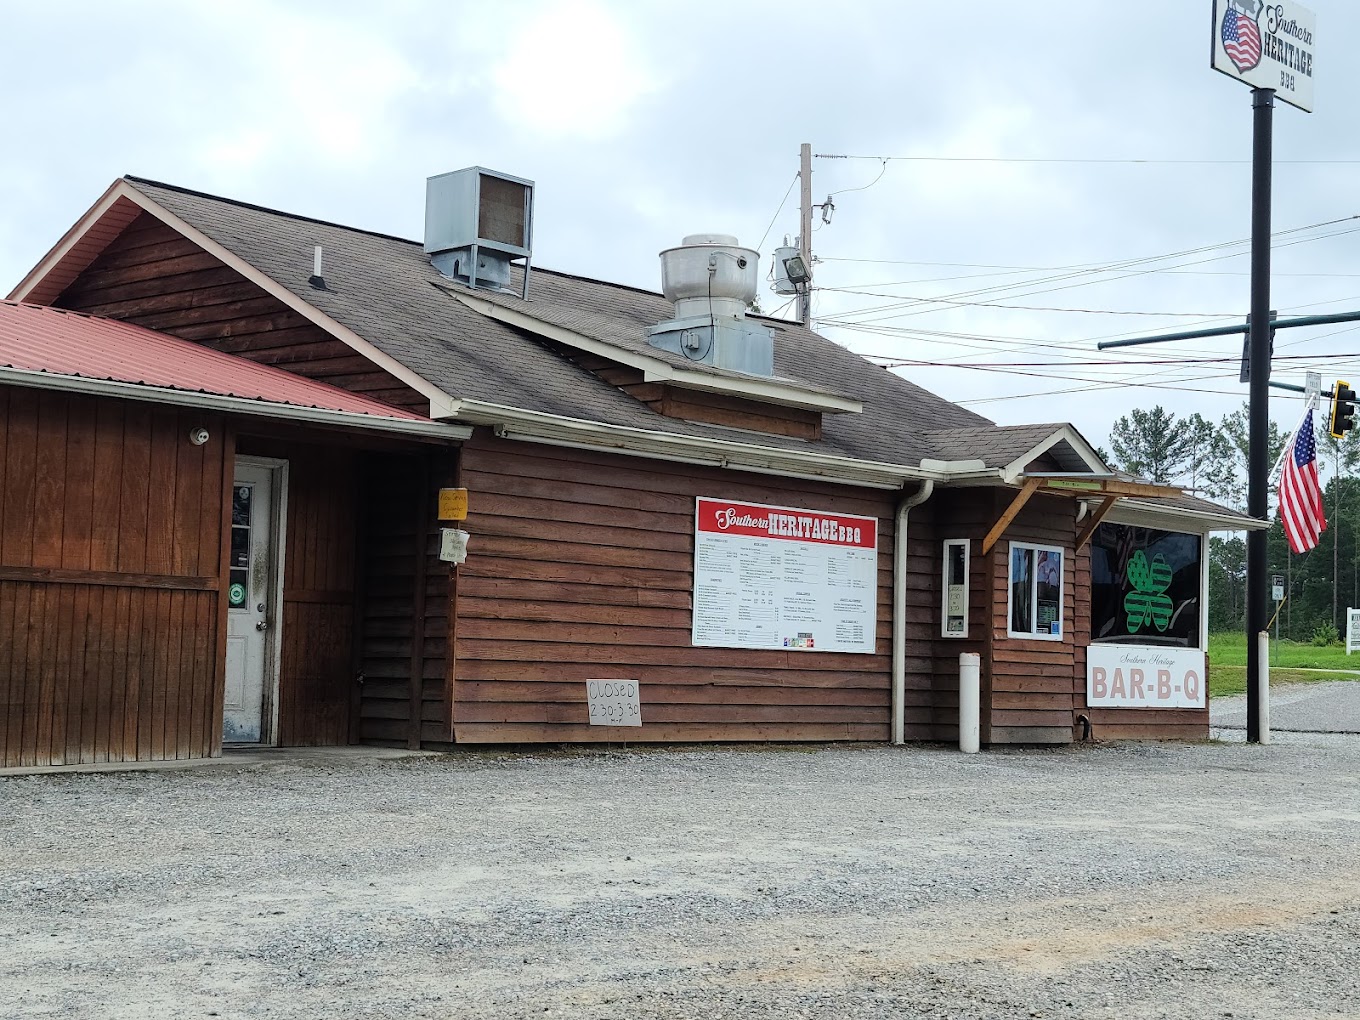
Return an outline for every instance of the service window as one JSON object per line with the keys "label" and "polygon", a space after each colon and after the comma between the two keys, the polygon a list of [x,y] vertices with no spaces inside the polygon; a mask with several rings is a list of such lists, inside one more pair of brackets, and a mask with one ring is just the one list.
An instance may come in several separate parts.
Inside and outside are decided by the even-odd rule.
{"label": "service window", "polygon": [[969,578],[969,556],[970,544],[967,539],[945,541],[943,546],[942,609],[942,637],[966,638],[968,633]]}
{"label": "service window", "polygon": [[1059,548],[1011,542],[1009,572],[1009,620],[1008,633],[1010,637],[1043,640],[1061,640],[1063,636],[1062,608],[1063,604],[1063,551]]}
{"label": "service window", "polygon": [[1202,552],[1201,536],[1130,525],[1101,523],[1091,539],[1091,642],[1120,643],[1191,648],[1200,648]]}

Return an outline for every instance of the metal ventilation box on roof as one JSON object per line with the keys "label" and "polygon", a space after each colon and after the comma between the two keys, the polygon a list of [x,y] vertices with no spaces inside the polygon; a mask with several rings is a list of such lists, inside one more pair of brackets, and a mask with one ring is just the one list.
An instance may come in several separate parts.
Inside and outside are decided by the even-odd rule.
{"label": "metal ventilation box on roof", "polygon": [[526,295],[532,239],[533,182],[480,167],[472,167],[428,178],[424,250],[443,274],[476,287],[479,277],[486,283],[503,286],[508,282],[510,261],[521,258],[526,260],[524,286]]}

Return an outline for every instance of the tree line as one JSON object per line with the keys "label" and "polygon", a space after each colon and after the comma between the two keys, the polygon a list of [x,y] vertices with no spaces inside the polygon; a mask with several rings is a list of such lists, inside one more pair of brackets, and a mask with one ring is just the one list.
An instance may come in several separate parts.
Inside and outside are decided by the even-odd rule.
{"label": "tree line", "polygon": [[[1281,526],[1273,486],[1270,498],[1271,525],[1268,534],[1268,573],[1281,577],[1287,598],[1279,614],[1279,636],[1300,641],[1343,632],[1346,607],[1360,607],[1360,476],[1360,442],[1353,431],[1340,441],[1330,436],[1325,406],[1312,416],[1328,524],[1316,548],[1298,556],[1290,552]],[[1109,436],[1109,450],[1098,451],[1111,467],[1160,484],[1179,485],[1196,495],[1245,514],[1247,503],[1248,408],[1246,404],[1215,423],[1196,413],[1181,417],[1161,407],[1134,409],[1114,423]],[[1246,542],[1241,533],[1209,538],[1209,625],[1211,631],[1241,631],[1245,626]],[[1269,424],[1269,463],[1274,466],[1291,435],[1272,420]]]}

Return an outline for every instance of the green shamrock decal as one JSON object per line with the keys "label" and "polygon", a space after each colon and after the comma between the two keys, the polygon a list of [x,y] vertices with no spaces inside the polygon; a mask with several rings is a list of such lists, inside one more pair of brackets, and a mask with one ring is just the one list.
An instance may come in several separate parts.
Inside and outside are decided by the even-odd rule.
{"label": "green shamrock decal", "polygon": [[1127,568],[1127,582],[1134,589],[1125,596],[1124,605],[1127,615],[1127,625],[1129,633],[1135,633],[1151,621],[1159,632],[1165,632],[1169,625],[1173,608],[1171,599],[1165,594],[1173,578],[1172,570],[1161,554],[1157,554],[1150,564],[1143,550],[1138,550],[1131,558]]}

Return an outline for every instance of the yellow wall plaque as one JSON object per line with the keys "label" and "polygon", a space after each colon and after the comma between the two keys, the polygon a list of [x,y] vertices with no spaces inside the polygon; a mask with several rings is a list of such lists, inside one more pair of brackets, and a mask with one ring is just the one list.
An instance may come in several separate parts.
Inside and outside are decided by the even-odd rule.
{"label": "yellow wall plaque", "polygon": [[438,496],[438,520],[443,521],[460,521],[466,519],[468,511],[468,489],[461,488],[440,488]]}

